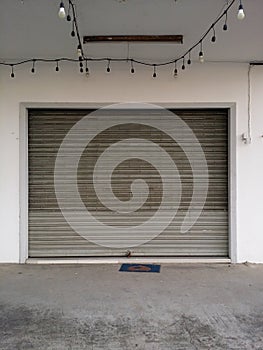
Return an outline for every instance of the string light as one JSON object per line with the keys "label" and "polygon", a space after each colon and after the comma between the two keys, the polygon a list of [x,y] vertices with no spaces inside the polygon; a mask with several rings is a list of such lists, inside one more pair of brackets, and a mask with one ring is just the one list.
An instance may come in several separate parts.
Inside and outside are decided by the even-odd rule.
{"label": "string light", "polygon": [[131,64],[131,70],[130,70],[133,75],[135,72],[134,65],[133,64],[133,60],[132,59],[130,60]]}
{"label": "string light", "polygon": [[87,63],[87,58],[85,61],[85,68],[86,76],[90,75],[89,74],[89,69]]}
{"label": "string light", "polygon": [[68,12],[68,14],[66,18],[69,23],[71,20],[70,12],[71,6],[69,1]]}
{"label": "string light", "polygon": [[175,78],[178,76],[177,62],[176,60],[175,63],[173,75]]}
{"label": "string light", "polygon": [[242,3],[242,1],[240,0],[240,4],[238,10],[237,18],[240,20],[243,20],[245,18],[245,14],[244,9]]}
{"label": "string light", "polygon": [[66,15],[64,4],[65,3],[61,2],[59,7],[59,11],[58,14],[59,18],[63,19],[67,16]]}
{"label": "string light", "polygon": [[74,37],[75,37],[75,33],[74,22],[72,22],[72,27],[71,36]]}
{"label": "string light", "polygon": [[188,65],[191,65],[191,52],[190,50],[187,62]]}
{"label": "string light", "polygon": [[211,40],[214,44],[216,41],[216,34],[214,26],[212,28],[213,32],[213,36],[212,36]]}
{"label": "string light", "polygon": [[110,60],[108,60],[107,70],[106,68],[107,73],[110,73],[111,69],[110,68]]}
{"label": "string light", "polygon": [[82,55],[81,45],[79,44],[77,48],[77,54],[79,58],[83,56]]}
{"label": "string light", "polygon": [[35,60],[33,60],[32,64],[31,73],[35,73]]}
{"label": "string light", "polygon": [[185,70],[186,66],[185,68],[185,58],[184,56],[182,66],[182,70]]}
{"label": "string light", "polygon": [[11,68],[11,75],[10,73],[11,78],[14,78],[15,76],[14,71],[14,67],[12,63]]}
{"label": "string light", "polygon": [[200,63],[204,63],[204,57],[203,48],[202,41],[200,42],[200,46],[199,59]]}
{"label": "string light", "polygon": [[84,54],[82,46],[81,37],[79,32],[77,19],[75,5],[72,0],[68,0],[69,7],[68,12],[67,20],[71,20],[70,11],[72,11],[72,16],[73,18],[72,23],[72,27],[71,36],[73,37],[77,36],[78,43],[77,52],[79,60],[79,61],[83,61],[84,57]]}
{"label": "string light", "polygon": [[223,26],[223,30],[226,31],[228,30],[227,19],[228,21],[228,15],[226,10],[225,12],[225,22]]}
{"label": "string light", "polygon": [[153,76],[152,74],[153,78],[155,78],[157,77],[156,69],[156,65],[154,63],[153,68]]}
{"label": "string light", "polygon": [[[223,30],[227,30],[228,12],[237,1],[239,2],[237,18],[241,20],[245,18],[245,13],[241,0],[232,0],[227,6],[221,15],[220,14],[199,40],[193,45],[181,56],[166,62],[158,63],[149,63],[141,60],[122,58],[88,58],[84,55],[80,33],[78,28],[78,24],[75,6],[72,0],[67,0],[69,6],[67,16],[66,13],[64,3],[60,1],[59,14],[59,18],[66,18],[68,21],[72,21],[72,27],[71,36],[76,38],[78,42],[77,51],[78,59],[68,58],[60,58],[46,59],[42,58],[36,59],[35,58],[23,60],[15,63],[5,62],[0,62],[0,66],[11,66],[11,77],[15,77],[13,67],[31,62],[32,64],[31,72],[35,73],[35,63],[37,62],[56,63],[56,71],[59,72],[59,62],[65,61],[72,62],[81,62],[85,59],[86,68],[85,68],[87,76],[89,74],[89,70],[87,66],[87,61],[99,62],[104,61],[108,61],[107,72],[110,72],[110,61],[119,62],[130,62],[131,67],[130,69],[131,73],[135,73],[134,67],[134,63],[145,66],[149,66],[153,67],[153,78],[157,77],[156,71],[156,67],[163,66],[167,66],[173,64],[175,65],[174,70],[174,76],[178,76],[178,72],[176,63],[182,60],[183,62],[182,68],[185,69],[185,59],[188,54],[187,64],[191,65],[191,52],[200,45],[199,59],[202,63],[204,62],[203,43],[207,37],[213,30],[213,35],[211,39],[212,43],[216,41],[215,27],[225,16],[225,20]],[[79,68],[83,70],[83,65]]]}
{"label": "string light", "polygon": [[79,63],[80,69],[80,73],[83,73],[84,72],[83,67],[83,63],[81,62]]}

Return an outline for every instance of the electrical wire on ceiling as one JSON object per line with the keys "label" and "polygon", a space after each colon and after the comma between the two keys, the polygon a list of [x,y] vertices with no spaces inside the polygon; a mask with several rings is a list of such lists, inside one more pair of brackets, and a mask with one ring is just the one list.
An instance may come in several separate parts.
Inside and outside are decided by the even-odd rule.
{"label": "electrical wire on ceiling", "polygon": [[14,68],[25,64],[32,63],[31,73],[36,73],[36,63],[40,62],[51,63],[55,63],[55,71],[59,72],[59,63],[67,61],[67,62],[78,63],[80,72],[83,73],[89,74],[88,62],[99,62],[103,61],[107,63],[106,72],[110,73],[111,71],[110,66],[112,62],[130,62],[131,73],[135,73],[134,64],[152,67],[153,71],[152,75],[155,79],[157,76],[157,68],[161,66],[166,66],[170,65],[174,66],[173,73],[175,77],[178,75],[178,62],[182,63],[181,68],[185,71],[186,65],[190,66],[192,62],[192,54],[193,50],[199,47],[199,54],[198,56],[200,63],[204,63],[205,59],[205,54],[203,48],[203,43],[212,32],[211,42],[216,43],[216,26],[222,19],[223,23],[223,30],[228,31],[228,15],[229,11],[237,1],[239,3],[237,17],[239,20],[243,20],[245,16],[242,0],[232,0],[229,4],[229,0],[227,0],[222,9],[220,14],[216,17],[215,21],[211,24],[207,30],[196,43],[189,48],[183,55],[168,61],[160,63],[152,63],[128,57],[124,58],[113,58],[109,57],[95,58],[87,57],[84,51],[80,33],[75,2],[71,0],[67,0],[67,11],[63,1],[60,2],[58,14],[59,18],[64,19],[72,23],[71,36],[77,40],[77,58],[68,58],[64,57],[47,59],[43,58],[32,58],[15,62],[0,62],[0,65],[5,66],[9,66],[11,71],[10,75],[13,79],[15,76]]}

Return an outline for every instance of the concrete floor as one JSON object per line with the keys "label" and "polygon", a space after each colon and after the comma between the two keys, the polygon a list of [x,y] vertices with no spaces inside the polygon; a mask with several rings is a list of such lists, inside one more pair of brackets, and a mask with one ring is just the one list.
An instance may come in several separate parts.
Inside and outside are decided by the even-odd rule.
{"label": "concrete floor", "polygon": [[33,349],[110,350],[137,349],[144,350],[167,350],[222,349],[232,350],[263,349],[263,265],[162,265],[160,274],[118,272],[119,265],[41,265],[0,265],[0,349],[7,350]]}

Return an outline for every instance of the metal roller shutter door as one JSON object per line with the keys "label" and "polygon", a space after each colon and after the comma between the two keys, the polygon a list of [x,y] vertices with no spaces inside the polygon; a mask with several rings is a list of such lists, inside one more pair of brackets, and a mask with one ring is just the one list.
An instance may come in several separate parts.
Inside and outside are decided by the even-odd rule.
{"label": "metal roller shutter door", "polygon": [[[163,131],[148,125],[127,122],[123,124],[113,126],[97,134],[85,148],[78,163],[77,176],[79,195],[87,210],[95,218],[107,227],[125,230],[130,227],[139,227],[153,216],[160,206],[163,197],[162,177],[159,171],[153,165],[137,156],[120,162],[110,177],[113,194],[124,204],[132,198],[131,183],[141,178],[149,185],[149,195],[142,201],[143,205],[137,210],[117,213],[101,202],[96,193],[93,175],[95,164],[105,150],[122,140],[137,138],[150,141],[159,146],[169,155],[176,165],[180,175],[181,187],[181,198],[176,215],[169,225],[156,237],[145,242],[143,233],[140,237],[138,243],[130,247],[130,241],[127,237],[127,244],[120,247],[111,246],[110,242],[118,242],[118,233],[105,237],[104,232],[97,229],[92,221],[87,228],[87,237],[83,237],[67,222],[58,204],[54,182],[54,170],[59,149],[66,135],[84,116],[92,114],[93,110],[29,110],[28,127],[29,172],[29,257],[77,257],[100,256],[125,256],[129,250],[132,256],[173,256],[228,257],[228,111],[224,109],[186,110],[170,110],[173,114],[179,116],[195,134],[204,152],[208,168],[208,190],[205,203],[200,216],[188,232],[181,233],[180,228],[189,208],[193,194],[193,170],[189,161],[179,144]],[[77,134],[74,142],[70,145],[68,151],[74,154],[79,151],[82,136]],[[66,173],[62,163],[60,171],[64,173],[65,184],[72,182],[74,169],[67,167]],[[83,218],[74,207],[72,209],[73,220],[81,227]],[[139,142],[129,143],[126,154],[130,154],[133,147],[136,155],[141,146]],[[69,206],[72,196],[66,190],[62,195]],[[94,116],[90,124],[94,131],[99,120]],[[190,152],[194,152],[186,134],[185,143]],[[162,216],[158,222],[157,226],[167,219],[163,211]],[[148,111],[149,118],[158,118],[155,112]],[[150,154],[154,149],[146,147],[143,151]],[[198,202],[193,210],[200,210]],[[197,175],[202,179],[203,175],[201,170]],[[167,209],[172,204],[167,199]],[[164,125],[167,129],[173,125]],[[105,179],[102,175],[102,187]],[[198,169],[198,154],[196,160]],[[159,123],[163,123],[160,116]],[[111,205],[111,197],[108,201]]]}

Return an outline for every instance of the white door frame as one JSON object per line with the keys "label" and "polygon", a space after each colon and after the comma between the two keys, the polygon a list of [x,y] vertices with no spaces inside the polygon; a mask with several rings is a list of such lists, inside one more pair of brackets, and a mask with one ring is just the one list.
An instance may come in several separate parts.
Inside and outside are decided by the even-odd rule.
{"label": "white door frame", "polygon": [[[33,108],[46,109],[50,108],[63,109],[95,109],[115,103],[47,103],[34,103],[24,102],[20,104],[19,133],[19,245],[20,249],[19,260],[20,263],[25,263],[28,258],[28,110]],[[164,103],[148,102],[165,108],[174,109],[182,109],[227,108],[229,111],[228,121],[229,120],[228,150],[229,160],[228,168],[229,176],[229,205],[228,209],[229,215],[229,256],[232,263],[237,263],[237,179],[236,175],[237,163],[236,126],[236,103],[231,102],[219,103]],[[185,262],[188,259],[173,258],[175,259],[168,259],[164,258],[163,261],[178,262],[181,260]],[[213,262],[213,259],[202,259],[205,261]],[[191,261],[200,261],[200,259],[191,259]],[[219,259],[215,257],[214,261],[218,262]],[[161,260],[160,258],[156,258],[156,262]],[[111,261],[116,263],[116,258]],[[83,261],[78,259],[74,262]],[[90,257],[88,260],[93,261]],[[72,263],[72,259],[69,261]]]}

